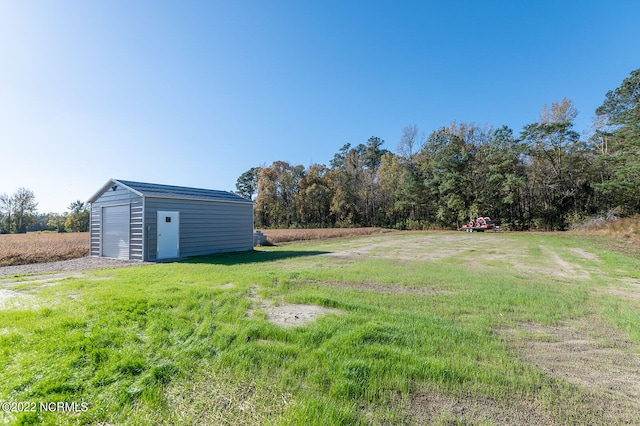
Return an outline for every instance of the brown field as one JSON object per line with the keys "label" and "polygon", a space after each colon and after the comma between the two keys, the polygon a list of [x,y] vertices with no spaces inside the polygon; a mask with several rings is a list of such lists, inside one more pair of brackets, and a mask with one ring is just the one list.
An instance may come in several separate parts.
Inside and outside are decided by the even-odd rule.
{"label": "brown field", "polygon": [[87,256],[89,253],[89,233],[28,233],[26,234],[4,234],[0,235],[0,266],[7,266],[47,262],[72,259]]}
{"label": "brown field", "polygon": [[[0,266],[7,266],[65,260],[87,256],[89,251],[89,233],[30,233],[26,234],[0,234]],[[570,232],[586,235],[596,235],[608,237],[613,243],[617,242],[615,248],[627,252],[637,252],[640,239],[640,218],[636,217],[611,221],[604,224],[588,224]],[[329,238],[348,237],[377,234],[385,232],[384,228],[372,227],[363,228],[333,228],[311,229],[264,229],[260,231],[267,237],[267,244],[277,244],[287,242],[309,240],[320,240]]]}
{"label": "brown field", "polygon": [[[87,256],[89,252],[89,233],[30,233],[26,234],[0,234],[0,266],[9,266],[65,260]],[[310,240],[373,234],[382,232],[382,228],[333,228],[331,229],[271,229],[261,231],[268,237],[268,243],[274,244],[291,241]]]}
{"label": "brown field", "polygon": [[276,244],[286,242],[308,240],[318,240],[330,238],[347,237],[376,234],[383,232],[383,228],[373,227],[366,227],[364,228],[332,228],[310,229],[262,229],[261,231],[267,238],[267,243]]}

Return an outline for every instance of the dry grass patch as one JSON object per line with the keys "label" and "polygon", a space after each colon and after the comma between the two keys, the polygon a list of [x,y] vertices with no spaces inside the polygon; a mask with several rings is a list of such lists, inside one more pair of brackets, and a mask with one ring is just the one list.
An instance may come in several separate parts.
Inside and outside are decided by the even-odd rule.
{"label": "dry grass patch", "polygon": [[499,400],[475,395],[450,396],[430,390],[426,390],[415,395],[411,398],[408,410],[411,424],[448,425],[456,424],[471,425],[485,424],[492,425],[558,425],[562,423],[535,401],[522,398],[515,398]]}
{"label": "dry grass patch", "polygon": [[640,244],[640,217],[636,215],[636,217],[598,221],[593,221],[587,222],[579,226],[573,227],[583,233],[596,234],[618,239],[632,240]]}
{"label": "dry grass patch", "polygon": [[584,321],[573,324],[563,324],[554,326],[529,323],[521,324],[520,330],[503,330],[499,332],[511,343],[519,357],[537,367],[546,375],[564,380],[582,389],[585,396],[590,402],[591,416],[609,424],[638,424],[640,420],[639,404],[640,396],[640,359],[637,346],[620,333],[596,321]]}
{"label": "dry grass patch", "polygon": [[365,291],[372,291],[383,294],[404,294],[427,295],[433,295],[446,293],[450,292],[441,289],[428,286],[418,287],[403,285],[389,285],[379,284],[375,282],[358,282],[336,281],[327,281],[305,280],[300,283],[315,286],[325,286],[337,288],[346,288]]}
{"label": "dry grass patch", "polygon": [[0,235],[0,266],[8,266],[57,261],[77,258],[87,256],[89,252],[89,237],[88,233],[28,233],[26,234],[4,234]]}
{"label": "dry grass patch", "polygon": [[398,231],[394,234],[402,237],[388,239],[386,235],[374,235],[367,238],[352,241],[341,246],[341,250],[336,250],[326,255],[347,260],[370,258],[380,258],[405,261],[437,261],[452,257],[462,257],[474,252],[478,252],[473,256],[479,258],[489,252],[495,258],[498,252],[505,255],[509,254],[504,249],[505,240],[493,235],[465,234],[455,231],[447,232],[421,231]]}
{"label": "dry grass patch", "polygon": [[635,217],[619,219],[593,219],[584,223],[572,226],[570,232],[582,236],[587,235],[592,236],[601,237],[606,246],[613,250],[629,254],[640,258],[640,215]]}
{"label": "dry grass patch", "polygon": [[256,380],[248,378],[238,378],[232,373],[215,373],[211,371],[203,373],[195,383],[187,381],[173,384],[167,388],[166,393],[168,404],[173,410],[166,424],[217,425],[249,425],[264,424],[282,415],[291,403],[295,403],[295,399],[291,393],[284,392],[272,384],[255,382]]}
{"label": "dry grass patch", "polygon": [[602,294],[606,294],[613,295],[633,300],[640,301],[640,279],[627,278],[620,280],[624,287],[615,286],[607,288],[601,291]]}
{"label": "dry grass patch", "polygon": [[36,274],[26,275],[18,278],[12,277],[0,276],[0,288],[4,285],[11,285],[11,284],[24,286],[26,284],[37,284],[39,288],[45,287],[61,283],[64,280],[68,278],[84,278],[86,275],[82,273],[66,272],[62,272],[60,273],[54,273]]}
{"label": "dry grass patch", "polygon": [[383,228],[371,227],[365,228],[332,228],[310,229],[265,229],[260,231],[267,237],[268,243],[275,244],[286,242],[310,240],[321,240],[331,238],[350,237],[383,233]]}
{"label": "dry grass patch", "polygon": [[570,252],[584,259],[592,261],[598,263],[602,263],[602,260],[596,254],[592,253],[580,248],[574,248],[570,250]]}

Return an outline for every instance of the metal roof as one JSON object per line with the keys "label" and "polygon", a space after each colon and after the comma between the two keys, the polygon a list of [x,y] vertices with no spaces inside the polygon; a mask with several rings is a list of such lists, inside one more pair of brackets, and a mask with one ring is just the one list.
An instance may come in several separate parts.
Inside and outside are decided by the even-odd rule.
{"label": "metal roof", "polygon": [[122,185],[139,195],[143,197],[182,199],[213,201],[249,203],[253,203],[252,201],[233,193],[225,191],[177,186],[158,184],[139,182],[115,179],[111,179],[88,202],[94,202],[101,196],[103,192],[114,185]]}

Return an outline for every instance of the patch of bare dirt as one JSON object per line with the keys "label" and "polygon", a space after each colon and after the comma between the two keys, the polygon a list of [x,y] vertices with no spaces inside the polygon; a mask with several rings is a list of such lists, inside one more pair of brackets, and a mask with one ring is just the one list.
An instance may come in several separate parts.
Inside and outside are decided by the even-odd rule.
{"label": "patch of bare dirt", "polygon": [[332,252],[324,254],[321,255],[324,256],[332,257],[344,260],[356,260],[360,258],[365,253],[363,253],[356,251],[340,251],[336,252]]}
{"label": "patch of bare dirt", "polygon": [[291,304],[284,304],[280,305],[263,307],[267,315],[268,320],[277,325],[285,327],[293,327],[302,325],[314,321],[318,316],[332,312],[337,313],[337,310],[315,305]]}
{"label": "patch of bare dirt", "polygon": [[[580,264],[569,261],[565,259],[557,252],[548,246],[538,246],[544,257],[544,263],[532,261],[532,257],[519,248],[510,247],[511,254],[502,258],[504,265],[512,268],[519,273],[524,275],[547,276],[564,280],[581,282],[591,280],[591,273],[598,273],[598,269],[586,267]],[[587,252],[584,252],[585,256],[578,255],[586,260]],[[593,257],[587,260],[593,260]],[[573,252],[573,248],[569,251]]]}
{"label": "patch of bare dirt", "polygon": [[596,254],[592,253],[580,248],[574,248],[570,250],[573,254],[574,254],[588,260],[593,261],[597,263],[602,263],[602,260]]}
{"label": "patch of bare dirt", "polygon": [[267,320],[277,325],[284,327],[292,327],[301,326],[313,321],[319,316],[331,313],[339,313],[339,310],[316,305],[302,304],[292,304],[286,303],[276,304],[272,301],[260,298],[256,292],[256,288],[250,288],[250,299],[254,308],[249,311],[249,316],[253,314],[254,310],[263,310],[266,314]]}
{"label": "patch of bare dirt", "polygon": [[35,299],[33,296],[19,292],[11,290],[5,289],[0,289],[0,310],[27,307],[31,307],[35,305]]}
{"label": "patch of bare dirt", "polygon": [[27,275],[17,278],[0,278],[0,285],[9,283],[20,284],[53,284],[58,283],[68,278],[80,278],[85,277],[85,274],[78,272],[63,272],[61,273],[39,274]]}
{"label": "patch of bare dirt", "polygon": [[610,288],[603,292],[603,293],[621,297],[623,298],[630,299],[638,301],[640,301],[640,291],[624,290],[625,289],[615,288]]}
{"label": "patch of bare dirt", "polygon": [[322,281],[306,280],[301,282],[306,284],[344,288],[350,288],[358,290],[373,291],[380,293],[395,294],[405,294],[428,295],[432,295],[445,293],[445,291],[443,290],[431,287],[414,287],[402,285],[384,285],[373,282],[362,282],[328,281]]}
{"label": "patch of bare dirt", "polygon": [[545,374],[564,380],[582,389],[587,397],[592,399],[598,417],[608,424],[638,424],[640,420],[640,348],[621,335],[603,326],[591,323],[575,325],[545,326],[533,324],[523,324],[520,332],[513,330],[505,330],[501,332],[513,346],[519,357],[540,369]]}
{"label": "patch of bare dirt", "polygon": [[624,284],[628,285],[636,289],[640,290],[640,279],[634,278],[625,278],[621,280]]}
{"label": "patch of bare dirt", "polygon": [[394,234],[402,237],[389,239],[384,236],[376,236],[361,238],[346,245],[346,249],[323,255],[349,260],[357,258],[385,258],[397,260],[422,261],[436,261],[447,258],[457,256],[461,258],[468,258],[473,262],[482,259],[489,254],[494,261],[499,261],[503,256],[508,257],[513,253],[504,245],[509,245],[505,239],[497,238],[493,235],[483,235],[448,232],[444,233],[399,233]]}
{"label": "patch of bare dirt", "polygon": [[548,255],[553,262],[551,267],[547,269],[547,274],[554,276],[564,278],[576,279],[581,281],[590,279],[590,273],[579,265],[569,262],[564,259],[557,253],[548,247],[540,246],[540,249]]}
{"label": "patch of bare dirt", "polygon": [[623,287],[618,286],[614,286],[608,287],[599,291],[600,294],[605,294],[617,296],[624,298],[633,300],[640,301],[640,280],[629,278],[619,280],[623,285]]}
{"label": "patch of bare dirt", "polygon": [[0,310],[7,309],[11,309],[32,308],[37,306],[36,296],[20,290],[26,285],[31,285],[38,288],[49,287],[58,284],[63,280],[70,277],[78,277],[83,275],[78,273],[68,273],[43,274],[29,275],[20,277],[6,278],[0,278]]}
{"label": "patch of bare dirt", "polygon": [[493,425],[553,425],[560,424],[555,418],[542,407],[534,401],[528,401],[521,398],[514,398],[506,400],[499,400],[482,397],[472,396],[454,397],[441,394],[429,389],[414,396],[411,400],[409,408],[411,424],[465,424],[474,425],[487,423]]}
{"label": "patch of bare dirt", "polygon": [[[580,281],[589,280],[596,269],[568,260],[551,248],[544,246],[539,247],[546,259],[545,263],[530,263],[531,255],[526,251],[527,247],[501,235],[487,234],[450,233],[407,233],[397,238],[390,239],[383,236],[364,237],[344,245],[342,250],[322,255],[349,261],[370,258],[382,258],[398,260],[433,262],[451,258],[458,259],[470,268],[509,268],[527,275],[544,275],[563,279]],[[599,263],[601,260],[594,254],[580,248],[570,249],[572,254],[586,261]]]}
{"label": "patch of bare dirt", "polygon": [[152,262],[146,262],[106,258],[102,257],[90,257],[89,256],[69,260],[41,263],[35,263],[22,265],[6,266],[0,266],[0,276],[7,276],[23,274],[49,273],[53,272],[70,271],[77,271],[104,268],[115,268],[148,264],[152,264]]}
{"label": "patch of bare dirt", "polygon": [[[51,287],[58,285],[70,278],[82,278],[92,280],[102,280],[109,279],[109,277],[92,277],[80,271],[65,271],[67,272],[31,274],[16,276],[0,276],[0,310],[5,309],[12,309],[31,308],[38,307],[37,294],[40,289]],[[79,296],[74,294],[67,296],[73,300],[78,300]]]}

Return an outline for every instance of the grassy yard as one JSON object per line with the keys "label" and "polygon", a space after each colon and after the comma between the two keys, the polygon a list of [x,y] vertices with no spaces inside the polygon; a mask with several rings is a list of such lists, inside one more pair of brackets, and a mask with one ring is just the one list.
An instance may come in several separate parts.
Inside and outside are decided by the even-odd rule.
{"label": "grassy yard", "polygon": [[63,275],[7,277],[0,280],[0,402],[5,402],[0,420],[17,424],[287,424],[489,424],[639,424],[640,414],[640,259],[614,251],[597,239],[568,234],[473,234],[449,232],[406,232],[263,247],[253,252],[196,258],[187,261]]}

